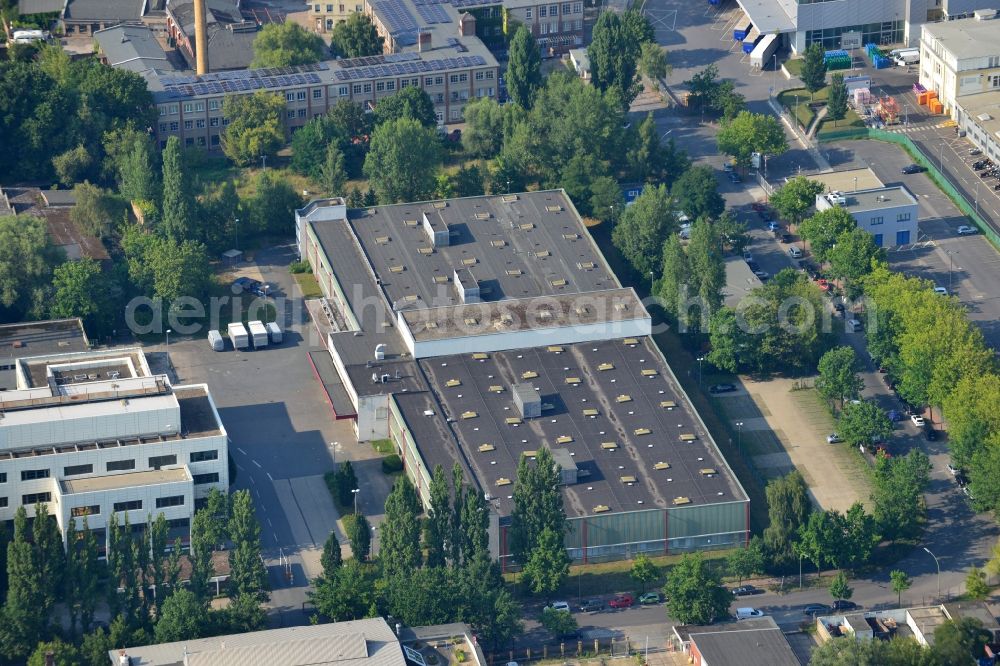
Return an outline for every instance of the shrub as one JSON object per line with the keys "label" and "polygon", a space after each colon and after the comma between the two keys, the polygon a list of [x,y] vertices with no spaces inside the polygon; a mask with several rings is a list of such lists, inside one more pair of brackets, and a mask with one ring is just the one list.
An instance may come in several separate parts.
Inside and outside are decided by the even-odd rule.
{"label": "shrub", "polygon": [[291,263],[289,267],[290,273],[295,274],[301,274],[312,273],[312,270],[308,262],[304,261],[297,261]]}
{"label": "shrub", "polygon": [[382,469],[384,473],[389,474],[399,472],[403,470],[403,463],[400,457],[396,454],[392,454],[381,459],[381,463]]}

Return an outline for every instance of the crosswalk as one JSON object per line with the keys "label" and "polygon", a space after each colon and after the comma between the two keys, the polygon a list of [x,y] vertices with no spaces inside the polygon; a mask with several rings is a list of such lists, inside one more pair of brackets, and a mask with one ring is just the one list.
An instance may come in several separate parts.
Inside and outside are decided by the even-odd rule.
{"label": "crosswalk", "polygon": [[910,133],[943,128],[952,127],[955,125],[954,121],[949,120],[932,125],[922,125],[898,127],[886,128],[884,131],[891,133]]}

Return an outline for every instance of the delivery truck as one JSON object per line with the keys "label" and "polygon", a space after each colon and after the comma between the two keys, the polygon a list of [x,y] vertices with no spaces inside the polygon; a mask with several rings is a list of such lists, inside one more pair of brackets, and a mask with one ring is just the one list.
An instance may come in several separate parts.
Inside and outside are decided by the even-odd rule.
{"label": "delivery truck", "polygon": [[903,51],[895,55],[894,60],[898,66],[906,66],[919,63],[920,59],[920,54],[919,49],[913,49],[909,50]]}
{"label": "delivery truck", "polygon": [[279,344],[282,342],[283,336],[282,332],[279,326],[276,322],[267,322],[266,328],[270,338],[270,342],[273,344]]}
{"label": "delivery truck", "polygon": [[228,324],[228,335],[233,345],[234,349],[245,349],[249,348],[249,336],[247,331],[243,324],[238,322]]}
{"label": "delivery truck", "polygon": [[248,327],[253,346],[256,349],[260,349],[268,345],[268,334],[267,329],[261,321],[256,320],[248,322]]}

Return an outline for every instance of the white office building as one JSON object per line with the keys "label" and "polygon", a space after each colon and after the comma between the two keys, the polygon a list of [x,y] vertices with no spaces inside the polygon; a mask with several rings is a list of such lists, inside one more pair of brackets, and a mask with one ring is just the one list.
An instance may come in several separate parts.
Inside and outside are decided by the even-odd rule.
{"label": "white office building", "polygon": [[[166,376],[152,373],[141,348],[127,348],[95,352],[74,352],[17,358],[13,364],[16,388],[0,392],[0,520],[10,521],[19,506],[24,506],[32,517],[37,503],[46,503],[64,535],[70,519],[75,518],[79,530],[84,516],[101,544],[111,514],[138,526],[161,513],[170,521],[171,536],[186,540],[195,507],[211,488],[228,489],[227,435],[206,385],[172,386]],[[15,349],[0,332],[0,345]]]}
{"label": "white office building", "polygon": [[914,196],[903,186],[890,186],[845,192],[841,191],[833,191],[817,195],[815,204],[818,211],[826,210],[838,206],[848,211],[860,227],[874,236],[875,244],[880,247],[891,247],[908,244],[917,241],[918,203]]}

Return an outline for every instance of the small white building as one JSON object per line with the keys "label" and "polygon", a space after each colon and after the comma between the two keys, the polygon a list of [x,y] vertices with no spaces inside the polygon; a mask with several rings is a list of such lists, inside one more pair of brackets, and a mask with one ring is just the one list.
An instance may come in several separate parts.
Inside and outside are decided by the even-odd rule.
{"label": "small white building", "polygon": [[851,191],[833,191],[817,195],[815,204],[818,212],[838,206],[848,211],[860,227],[873,235],[877,246],[882,247],[892,247],[912,243],[917,239],[918,217],[918,202],[905,186],[889,186],[876,188]]}
{"label": "small white building", "polygon": [[591,79],[591,66],[587,49],[583,48],[571,49],[569,53],[570,60],[576,72],[583,80],[588,81]]}
{"label": "small white building", "polygon": [[967,103],[965,98],[990,91],[1000,91],[1000,20],[996,9],[978,9],[972,18],[968,18],[923,25],[920,41],[920,67],[919,82],[928,90],[936,92],[946,114],[961,123],[963,119],[959,108]]}

